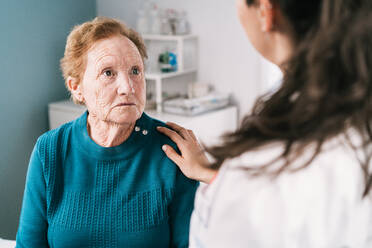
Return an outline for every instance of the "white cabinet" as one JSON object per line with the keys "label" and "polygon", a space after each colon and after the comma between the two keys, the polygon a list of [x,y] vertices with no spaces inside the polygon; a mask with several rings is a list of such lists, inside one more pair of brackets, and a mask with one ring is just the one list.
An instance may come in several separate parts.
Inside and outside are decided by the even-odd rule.
{"label": "white cabinet", "polygon": [[217,144],[220,140],[221,136],[226,132],[234,132],[237,128],[237,119],[238,115],[236,106],[228,106],[228,107],[221,109],[194,116],[189,117],[177,115],[163,113],[159,113],[155,111],[151,112],[147,112],[147,114],[154,118],[158,119],[165,122],[168,121],[174,122],[188,129],[192,130],[200,141],[207,145]]}
{"label": "white cabinet", "polygon": [[[198,40],[198,37],[194,35],[183,35],[179,36],[169,35],[142,35],[145,42],[149,57],[146,63],[146,72],[145,77],[149,84],[150,83],[155,82],[155,94],[156,108],[157,112],[162,112],[162,104],[163,80],[165,79],[174,78],[188,74],[197,73]],[[174,51],[177,56],[178,70],[175,72],[165,73],[161,73],[158,67],[158,55],[164,52],[164,49]]]}
{"label": "white cabinet", "polygon": [[[169,121],[174,122],[194,131],[196,135],[201,141],[207,145],[214,144],[219,141],[219,137],[224,133],[230,131],[235,131],[237,127],[237,107],[233,106],[230,106],[225,108],[213,111],[196,116],[189,117],[163,113],[160,113],[156,111],[144,111],[150,116],[156,119],[158,119],[164,122]],[[83,106],[74,104],[71,100],[50,103],[48,107],[49,117],[49,125],[50,129],[55,129],[61,125],[77,118],[85,112],[86,108]]]}
{"label": "white cabinet", "polygon": [[76,119],[82,115],[86,110],[86,106],[78,105],[69,100],[65,100],[65,101],[54,102],[48,104],[49,125],[49,129],[51,130],[56,128],[63,124],[71,121]]}
{"label": "white cabinet", "polygon": [[7,240],[0,238],[0,247],[3,248],[14,248],[16,245],[16,241],[14,240]]}

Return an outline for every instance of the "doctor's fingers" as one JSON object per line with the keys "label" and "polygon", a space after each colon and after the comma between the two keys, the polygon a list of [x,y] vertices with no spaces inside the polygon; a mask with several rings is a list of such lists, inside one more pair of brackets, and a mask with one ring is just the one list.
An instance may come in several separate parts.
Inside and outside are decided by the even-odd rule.
{"label": "doctor's fingers", "polygon": [[166,122],[166,126],[167,125],[177,132],[178,133],[185,139],[188,139],[188,137],[191,137],[189,133],[189,131],[190,131],[192,130],[187,130],[187,129],[175,123],[171,122]]}
{"label": "doctor's fingers", "polygon": [[184,140],[185,142],[184,137],[183,137],[177,132],[168,128],[159,126],[158,125],[157,130],[160,132],[169,137],[172,141],[176,143],[178,147],[183,146]]}
{"label": "doctor's fingers", "polygon": [[190,136],[194,141],[198,141],[198,140],[192,130],[187,130]]}
{"label": "doctor's fingers", "polygon": [[162,149],[165,153],[168,158],[172,160],[175,164],[180,167],[182,164],[182,159],[183,159],[171,146],[167,145],[163,145],[162,148]]}

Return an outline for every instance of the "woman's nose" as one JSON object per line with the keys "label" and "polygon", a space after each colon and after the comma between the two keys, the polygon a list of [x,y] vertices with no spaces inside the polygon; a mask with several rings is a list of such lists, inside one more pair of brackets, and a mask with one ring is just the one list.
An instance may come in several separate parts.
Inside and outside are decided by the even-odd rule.
{"label": "woman's nose", "polygon": [[120,73],[118,76],[117,81],[118,85],[117,90],[119,95],[123,95],[133,94],[134,92],[134,90],[133,83],[128,74]]}

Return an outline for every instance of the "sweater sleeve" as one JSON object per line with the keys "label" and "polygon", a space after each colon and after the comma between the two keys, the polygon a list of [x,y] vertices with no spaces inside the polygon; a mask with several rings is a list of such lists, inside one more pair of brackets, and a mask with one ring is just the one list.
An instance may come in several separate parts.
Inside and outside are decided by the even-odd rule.
{"label": "sweater sleeve", "polygon": [[170,224],[171,236],[171,247],[188,247],[189,232],[189,228],[191,215],[193,208],[195,192],[198,185],[198,183],[185,177],[179,170],[177,174],[177,179],[175,191],[173,200],[169,207]]}
{"label": "sweater sleeve", "polygon": [[32,153],[30,160],[27,174],[22,207],[16,241],[16,248],[21,248],[25,247],[29,248],[38,247],[36,248],[48,247],[47,236],[47,231],[48,227],[47,218],[46,195],[46,185],[43,173],[43,168],[36,145]]}

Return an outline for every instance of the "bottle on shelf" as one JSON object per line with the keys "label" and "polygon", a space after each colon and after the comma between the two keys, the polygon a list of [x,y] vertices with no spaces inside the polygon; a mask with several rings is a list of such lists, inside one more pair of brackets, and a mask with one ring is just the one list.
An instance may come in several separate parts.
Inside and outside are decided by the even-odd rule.
{"label": "bottle on shelf", "polygon": [[191,31],[190,25],[187,19],[187,12],[184,10],[183,10],[179,12],[177,26],[177,35],[185,35],[190,33]]}
{"label": "bottle on shelf", "polygon": [[161,19],[161,34],[164,35],[172,35],[172,29],[171,24],[168,17],[168,10],[162,10],[161,13],[160,17]]}
{"label": "bottle on shelf", "polygon": [[155,4],[153,4],[150,11],[151,20],[151,24],[150,33],[153,34],[161,34],[162,28],[162,21],[159,12],[158,6]]}
{"label": "bottle on shelf", "polygon": [[178,18],[178,14],[176,10],[174,9],[167,9],[167,17],[171,30],[171,35],[175,35],[177,34]]}
{"label": "bottle on shelf", "polygon": [[149,30],[148,28],[149,24],[146,13],[144,9],[140,9],[138,12],[138,17],[136,27],[137,31],[142,34],[147,34]]}

